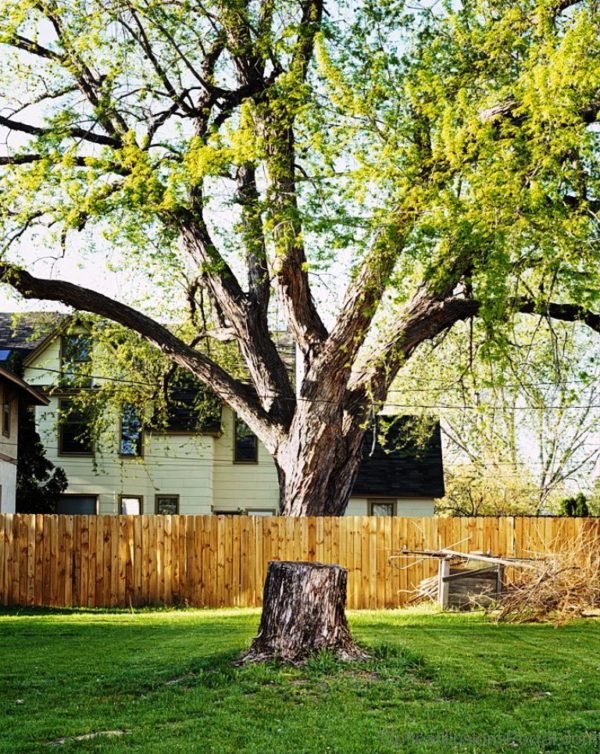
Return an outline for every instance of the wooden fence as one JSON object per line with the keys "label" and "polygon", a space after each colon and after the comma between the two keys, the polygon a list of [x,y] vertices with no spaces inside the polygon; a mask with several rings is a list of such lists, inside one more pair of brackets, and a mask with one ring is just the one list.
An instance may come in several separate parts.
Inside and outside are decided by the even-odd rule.
{"label": "wooden fence", "polygon": [[379,517],[310,518],[215,516],[69,516],[0,514],[0,605],[116,607],[152,604],[187,604],[197,606],[260,606],[267,563],[274,558],[339,563],[349,570],[348,601],[349,608],[381,608],[405,605],[418,581],[436,573],[437,562],[414,557],[390,558],[404,547],[411,549],[450,547],[462,550],[480,550],[510,556],[531,556],[565,546],[583,532],[600,538],[600,519],[524,518],[413,518]]}

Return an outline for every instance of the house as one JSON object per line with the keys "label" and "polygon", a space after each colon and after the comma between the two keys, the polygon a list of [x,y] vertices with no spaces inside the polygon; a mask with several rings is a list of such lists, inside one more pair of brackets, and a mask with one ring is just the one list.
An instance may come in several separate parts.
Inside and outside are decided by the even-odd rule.
{"label": "house", "polygon": [[[44,336],[21,322],[21,338],[15,333],[0,346],[8,345],[22,357],[26,379],[49,395],[48,405],[36,408],[36,423],[50,461],[65,469],[69,483],[66,494],[60,498],[59,513],[149,513],[274,515],[278,507],[278,484],[275,466],[269,453],[232,410],[219,404],[217,414],[204,421],[200,430],[193,414],[195,391],[187,384],[176,386],[173,403],[165,425],[151,429],[143,425],[134,412],[124,405],[120,415],[106,416],[108,429],[101,436],[100,447],[93,448],[85,414],[76,406],[76,397],[64,378],[72,368],[82,369],[93,361],[93,347],[87,334],[65,329],[64,314],[62,320],[54,318]],[[433,514],[434,498],[444,495],[441,438],[438,424],[422,449],[410,443],[388,452],[377,442],[373,452],[365,448],[365,457],[347,511],[348,515],[387,515],[420,516]],[[0,315],[0,333],[6,333],[6,315]],[[394,431],[400,435],[402,424],[399,420]]]}
{"label": "house", "polygon": [[16,500],[19,412],[28,410],[30,406],[49,406],[49,399],[6,368],[0,366],[0,513],[15,513]]}

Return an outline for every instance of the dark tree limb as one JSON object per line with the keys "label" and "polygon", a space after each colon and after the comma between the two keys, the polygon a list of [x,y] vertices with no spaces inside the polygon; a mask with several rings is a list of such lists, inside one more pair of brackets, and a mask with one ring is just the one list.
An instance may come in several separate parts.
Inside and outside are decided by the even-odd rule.
{"label": "dark tree limb", "polygon": [[195,202],[196,210],[193,217],[188,215],[179,226],[184,245],[202,272],[202,279],[223,324],[234,331],[240,347],[240,351],[262,404],[278,424],[289,425],[293,414],[295,397],[285,366],[270,335],[268,327],[267,312],[256,304],[243,290],[234,274],[214,244],[202,216],[200,198],[196,195]]}
{"label": "dark tree limb", "polygon": [[11,37],[9,41],[5,43],[12,47],[18,48],[27,52],[44,58],[62,63],[64,62],[64,55],[56,52],[20,35],[16,34]]}
{"label": "dark tree limb", "polygon": [[[76,126],[72,126],[61,129],[60,133],[64,133],[65,137],[78,139],[97,144],[119,148],[121,144],[120,140],[112,136],[101,134]],[[55,133],[52,129],[36,126],[19,121],[4,116],[0,116],[0,125],[8,129],[35,136],[43,136]]]}
{"label": "dark tree limb", "polygon": [[260,199],[256,181],[256,170],[253,165],[247,164],[239,168],[237,174],[238,187],[237,200],[242,209],[242,234],[245,248],[249,290],[249,294],[255,305],[267,315],[271,287],[267,259],[267,253],[262,221]]}
{"label": "dark tree limb", "polygon": [[6,263],[0,263],[0,281],[10,285],[26,298],[41,299],[57,301],[79,310],[99,315],[135,331],[156,347],[173,362],[189,370],[237,412],[256,433],[260,435],[267,446],[274,447],[280,439],[278,429],[264,410],[258,395],[250,386],[233,378],[221,367],[204,354],[194,349],[157,322],[128,306],[109,298],[98,292],[63,281],[38,278],[23,270]]}
{"label": "dark tree limb", "polygon": [[[379,401],[384,400],[386,393],[405,359],[424,341],[432,338],[453,326],[456,322],[477,316],[481,308],[481,301],[455,296],[446,297],[434,296],[423,289],[415,296],[387,342],[379,345],[374,352],[374,362],[352,378],[349,387],[349,393],[353,396],[351,402],[363,400],[367,393]],[[509,301],[508,308],[512,313],[534,314],[568,322],[581,322],[600,334],[600,315],[575,304],[551,302],[540,304],[530,299],[522,297]]]}
{"label": "dark tree limb", "polygon": [[[522,125],[527,119],[526,113],[516,113],[521,104],[514,98],[510,98],[491,107],[485,109],[479,112],[479,117],[482,123],[493,123],[503,119],[510,121],[513,125]],[[600,93],[584,106],[579,109],[577,113],[583,122],[587,124],[591,124],[597,122],[600,111]]]}
{"label": "dark tree limb", "polygon": [[393,233],[385,230],[379,233],[364,261],[355,279],[350,283],[339,315],[327,343],[323,358],[324,369],[344,370],[349,373],[356,356],[364,341],[385,291],[388,286],[390,277],[403,248],[406,230],[394,229]]}
{"label": "dark tree limb", "polygon": [[600,314],[592,312],[575,304],[551,302],[542,304],[541,305],[531,300],[525,299],[519,299],[514,302],[514,307],[517,312],[525,314],[535,314],[567,322],[579,322],[586,325],[595,332],[600,333]]}

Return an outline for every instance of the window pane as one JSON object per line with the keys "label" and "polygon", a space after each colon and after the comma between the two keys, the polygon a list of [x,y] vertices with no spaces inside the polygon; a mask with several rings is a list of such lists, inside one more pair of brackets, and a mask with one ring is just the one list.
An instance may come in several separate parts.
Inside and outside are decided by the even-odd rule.
{"label": "window pane", "polygon": [[90,427],[90,417],[88,412],[81,408],[77,408],[73,406],[71,401],[64,400],[60,402],[60,417],[59,448],[61,453],[69,453],[92,454],[92,441]]}
{"label": "window pane", "polygon": [[57,511],[58,514],[80,515],[96,515],[96,497],[83,495],[61,495],[58,500]]}
{"label": "window pane", "polygon": [[159,431],[178,432],[220,432],[221,426],[221,402],[212,392],[186,371],[177,369],[168,381],[165,411],[164,415],[158,415],[154,417],[153,422]]}
{"label": "window pane", "polygon": [[67,335],[63,336],[62,345],[62,356],[64,362],[69,363],[88,362],[91,358],[91,337],[88,335],[76,334],[78,335]]}
{"label": "window pane", "polygon": [[244,421],[237,417],[235,418],[235,442],[234,461],[256,462],[258,459],[258,441],[256,436],[249,428]]}
{"label": "window pane", "polygon": [[250,516],[264,517],[275,516],[275,510],[258,510],[260,509],[251,510],[251,509],[246,512]]}
{"label": "window pane", "polygon": [[376,516],[393,516],[394,507],[392,503],[373,503],[371,507],[371,515]]}
{"label": "window pane", "polygon": [[91,357],[91,336],[79,334],[77,335],[65,335],[62,339],[62,374],[63,382],[73,383],[77,381],[89,384],[90,380],[88,376],[89,372]]}
{"label": "window pane", "polygon": [[141,514],[141,498],[136,496],[131,497],[121,497],[121,508],[120,512],[124,515],[137,515]]}
{"label": "window pane", "polygon": [[141,455],[142,445],[142,423],[135,407],[128,405],[123,407],[123,411],[121,421],[120,454],[124,456],[137,456]]}
{"label": "window pane", "polygon": [[156,510],[157,514],[174,515],[178,513],[179,501],[178,496],[172,495],[156,496]]}

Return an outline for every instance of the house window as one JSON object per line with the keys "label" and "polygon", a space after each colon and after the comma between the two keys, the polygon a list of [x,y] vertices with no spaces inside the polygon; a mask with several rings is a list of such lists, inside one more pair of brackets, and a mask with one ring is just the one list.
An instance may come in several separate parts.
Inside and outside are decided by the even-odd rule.
{"label": "house window", "polygon": [[243,420],[236,416],[235,419],[234,458],[234,462],[245,463],[256,463],[258,460],[258,438],[249,428]]}
{"label": "house window", "polygon": [[65,455],[92,455],[92,439],[90,427],[91,421],[89,411],[82,407],[75,406],[72,400],[62,399],[59,405],[59,453]]}
{"label": "house window", "polygon": [[369,502],[369,515],[374,516],[395,516],[396,501],[382,500],[373,500]]}
{"label": "house window", "polygon": [[130,457],[140,456],[142,453],[142,423],[136,408],[130,405],[125,405],[122,410],[119,452],[121,456]]}
{"label": "house window", "polygon": [[121,495],[119,503],[119,513],[122,515],[141,515],[143,508],[142,504],[143,500],[143,497],[133,495],[129,496]]}
{"label": "house window", "polygon": [[260,517],[267,517],[276,515],[276,511],[272,509],[247,509],[247,515],[251,516]]}
{"label": "house window", "polygon": [[171,515],[179,514],[179,495],[156,495],[155,500],[156,514]]}
{"label": "house window", "polygon": [[200,383],[188,372],[181,369],[177,369],[168,377],[165,394],[166,402],[163,410],[159,409],[149,421],[150,428],[159,432],[178,433],[200,433],[221,434],[221,403],[214,393]]}
{"label": "house window", "polygon": [[2,434],[6,437],[10,437],[10,422],[11,418],[10,411],[10,402],[8,392],[5,387],[2,394],[2,415],[1,419],[2,427]]}
{"label": "house window", "polygon": [[71,334],[62,336],[61,345],[61,366],[63,383],[71,384],[74,382],[80,382],[89,383],[89,367],[91,360],[92,341],[90,335],[78,334]]}
{"label": "house window", "polygon": [[75,515],[97,515],[97,497],[94,495],[86,495],[66,494],[59,496],[56,513],[60,514]]}

